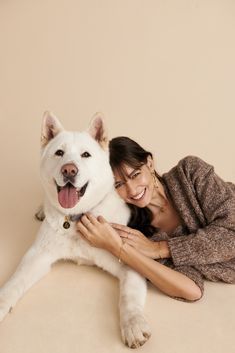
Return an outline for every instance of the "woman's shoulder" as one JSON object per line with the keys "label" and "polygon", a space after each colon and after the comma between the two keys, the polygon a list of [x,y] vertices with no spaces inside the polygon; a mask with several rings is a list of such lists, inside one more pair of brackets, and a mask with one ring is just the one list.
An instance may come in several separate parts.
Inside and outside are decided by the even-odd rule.
{"label": "woman's shoulder", "polygon": [[180,160],[175,167],[171,169],[166,173],[162,175],[162,179],[167,183],[175,184],[189,183],[193,183],[199,180],[205,180],[206,176],[210,173],[214,173],[214,169],[212,165],[209,164],[202,159],[196,156],[188,155]]}
{"label": "woman's shoulder", "polygon": [[212,165],[209,164],[202,159],[196,156],[190,155],[188,155],[180,160],[177,164],[176,166],[171,169],[166,173],[162,175],[163,179],[176,179],[180,181],[184,180],[193,181],[193,182],[199,178],[203,178],[210,173],[214,173],[214,169]]}
{"label": "woman's shoulder", "polygon": [[180,160],[177,165],[176,168],[182,169],[186,172],[194,173],[197,172],[201,174],[202,173],[206,173],[213,169],[213,166],[209,164],[199,157],[198,156],[188,155]]}

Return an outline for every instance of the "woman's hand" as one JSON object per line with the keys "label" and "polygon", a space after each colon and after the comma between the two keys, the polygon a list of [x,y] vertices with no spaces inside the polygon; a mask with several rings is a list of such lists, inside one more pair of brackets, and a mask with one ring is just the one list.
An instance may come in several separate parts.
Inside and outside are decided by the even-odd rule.
{"label": "woman's hand", "polygon": [[126,226],[114,223],[111,223],[112,227],[116,230],[117,230],[120,236],[124,239],[125,239],[125,243],[129,244],[141,253],[146,256],[153,259],[157,259],[170,257],[168,245],[166,241],[154,241],[150,240],[143,234],[139,231]]}
{"label": "woman's hand", "polygon": [[113,255],[118,256],[122,242],[122,240],[116,230],[101,216],[95,217],[89,213],[83,215],[80,220],[77,224],[77,229],[80,233],[84,239],[88,241],[90,245],[96,247],[104,249],[112,253]]}
{"label": "woman's hand", "polygon": [[126,226],[114,223],[109,224],[102,216],[96,217],[88,213],[83,215],[80,220],[77,224],[77,229],[80,233],[83,238],[92,246],[104,249],[110,252],[115,256],[119,256],[121,246],[123,241],[131,246],[144,255],[150,258],[157,259],[170,257],[167,241],[151,241],[146,237],[139,231]]}

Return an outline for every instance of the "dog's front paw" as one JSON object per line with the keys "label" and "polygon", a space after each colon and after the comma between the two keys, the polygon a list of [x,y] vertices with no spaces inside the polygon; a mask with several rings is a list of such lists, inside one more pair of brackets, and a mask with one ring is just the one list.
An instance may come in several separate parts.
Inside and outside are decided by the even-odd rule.
{"label": "dog's front paw", "polygon": [[137,313],[139,314],[129,316],[122,320],[121,326],[121,330],[122,338],[124,342],[128,347],[133,348],[137,348],[141,346],[150,338],[151,334],[150,328],[144,317],[141,314]]}

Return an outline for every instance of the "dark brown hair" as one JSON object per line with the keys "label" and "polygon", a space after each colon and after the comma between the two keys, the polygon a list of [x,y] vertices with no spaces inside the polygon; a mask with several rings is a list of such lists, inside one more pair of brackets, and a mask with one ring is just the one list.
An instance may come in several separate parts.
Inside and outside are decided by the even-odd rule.
{"label": "dark brown hair", "polygon": [[[110,160],[110,164],[113,171],[118,170],[122,176],[123,173],[123,166],[126,165],[130,166],[136,169],[147,163],[148,156],[152,157],[152,153],[146,150],[133,140],[127,137],[122,136],[114,138],[109,142]],[[152,212],[148,207],[140,208],[132,204],[127,204],[131,211],[131,217],[128,226],[139,230],[147,236],[152,236],[155,231],[156,233],[156,228],[150,224],[153,218]],[[155,172],[155,175],[160,179],[162,178]]]}

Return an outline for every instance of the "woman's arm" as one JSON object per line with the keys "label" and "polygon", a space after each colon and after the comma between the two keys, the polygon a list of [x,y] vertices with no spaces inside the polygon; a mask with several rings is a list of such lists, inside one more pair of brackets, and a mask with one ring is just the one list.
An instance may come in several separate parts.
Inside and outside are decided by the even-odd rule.
{"label": "woman's arm", "polygon": [[[172,297],[182,298],[191,301],[199,300],[202,294],[200,289],[195,282],[183,274],[172,269],[144,255],[133,247],[126,243],[124,243],[121,250],[120,259],[127,265],[132,268],[150,281],[154,285],[163,292]],[[112,254],[118,257],[120,252],[116,251]]]}
{"label": "woman's arm", "polygon": [[93,246],[107,250],[124,263],[152,282],[158,289],[170,296],[185,299],[191,301],[200,299],[202,293],[200,289],[193,280],[192,280],[185,275],[174,270],[162,264],[143,254],[132,246],[126,241],[121,238],[116,230],[102,217],[95,218],[95,217],[89,214],[83,216],[80,222],[77,223],[77,228],[85,240],[86,240]]}
{"label": "woman's arm", "polygon": [[[228,261],[235,258],[235,185],[224,181],[214,172],[214,168],[197,157],[188,157],[183,160],[169,173],[165,175],[166,184],[171,187],[172,196],[177,207],[181,211],[185,218],[188,229],[192,228],[191,234],[169,238],[168,243],[173,261],[175,266],[183,266],[187,265],[191,266],[217,263]],[[198,229],[192,230],[196,228],[198,222]],[[173,186],[177,184],[177,188]]]}

